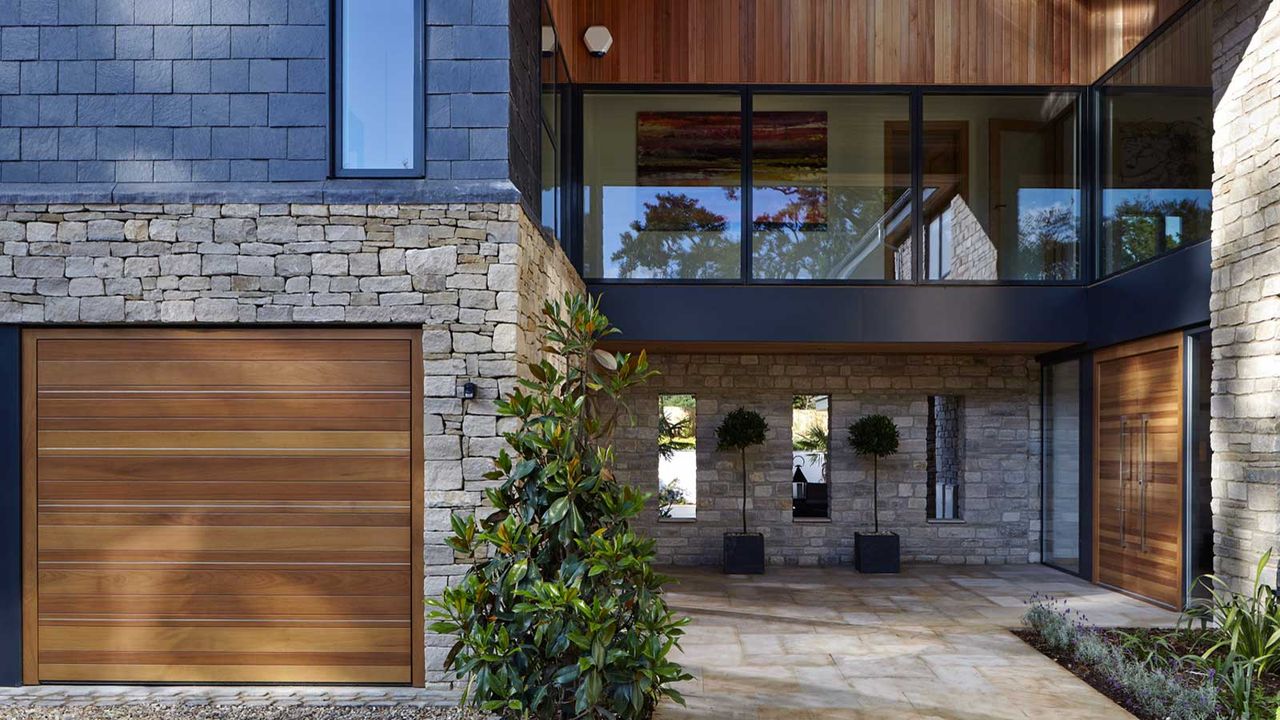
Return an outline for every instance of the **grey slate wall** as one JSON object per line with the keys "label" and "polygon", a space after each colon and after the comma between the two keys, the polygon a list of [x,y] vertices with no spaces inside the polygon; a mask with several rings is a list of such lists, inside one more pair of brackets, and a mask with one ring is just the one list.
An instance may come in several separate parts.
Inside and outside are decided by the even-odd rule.
{"label": "grey slate wall", "polygon": [[[276,183],[326,180],[329,174],[329,0],[0,0],[0,183]],[[507,25],[511,0],[427,0],[426,140],[428,181],[510,181],[511,41]]]}

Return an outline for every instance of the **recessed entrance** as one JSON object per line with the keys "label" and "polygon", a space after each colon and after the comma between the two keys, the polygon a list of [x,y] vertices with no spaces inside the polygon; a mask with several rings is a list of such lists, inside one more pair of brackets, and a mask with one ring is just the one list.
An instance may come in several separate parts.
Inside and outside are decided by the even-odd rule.
{"label": "recessed entrance", "polygon": [[398,330],[102,330],[28,330],[24,335],[24,665],[25,682],[293,682],[422,683],[422,554],[413,541],[422,537],[420,346],[417,332]]}

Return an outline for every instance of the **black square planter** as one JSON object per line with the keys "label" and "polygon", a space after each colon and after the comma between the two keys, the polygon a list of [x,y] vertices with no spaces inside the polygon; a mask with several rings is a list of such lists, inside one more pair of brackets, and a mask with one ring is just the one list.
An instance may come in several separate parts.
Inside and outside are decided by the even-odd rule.
{"label": "black square planter", "polygon": [[765,570],[764,543],[763,535],[759,533],[725,533],[723,537],[724,547],[724,573],[729,574],[763,574]]}
{"label": "black square planter", "polygon": [[878,534],[855,533],[855,568],[861,573],[898,573],[900,569],[900,539],[896,533]]}

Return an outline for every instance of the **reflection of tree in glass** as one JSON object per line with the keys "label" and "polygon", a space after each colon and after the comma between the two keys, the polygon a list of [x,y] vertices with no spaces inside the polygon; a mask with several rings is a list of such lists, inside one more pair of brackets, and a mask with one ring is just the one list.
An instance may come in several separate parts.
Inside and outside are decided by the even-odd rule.
{"label": "reflection of tree in glass", "polygon": [[829,433],[826,427],[819,423],[814,423],[793,438],[793,449],[800,452],[813,453],[826,453],[829,447]]}
{"label": "reflection of tree in glass", "polygon": [[660,458],[671,460],[677,451],[693,449],[696,444],[695,438],[696,434],[693,395],[672,395],[662,397],[659,415],[658,440]]}
{"label": "reflection of tree in glass", "polygon": [[[1134,198],[1118,203],[1106,220],[1108,269],[1122,268],[1153,257],[1161,252],[1210,237],[1211,210],[1193,198],[1157,201],[1147,198]],[[1177,229],[1170,228],[1170,218],[1176,219]]]}
{"label": "reflection of tree in glass", "polygon": [[1018,279],[1035,280],[1066,280],[1076,278],[1076,255],[1078,244],[1078,224],[1076,210],[1060,204],[1026,213],[1019,221],[1019,226],[1016,267],[1020,270]]}
{"label": "reflection of tree in glass", "polygon": [[644,218],[630,223],[631,230],[620,237],[621,247],[613,253],[612,260],[619,263],[619,277],[631,277],[641,270],[648,270],[654,277],[677,278],[733,278],[739,275],[738,243],[727,235],[728,222],[725,217],[704,208],[696,198],[682,193],[666,192],[655,195],[655,202],[644,202]]}
{"label": "reflection of tree in glass", "polygon": [[677,505],[683,505],[688,503],[687,498],[684,492],[681,488],[679,479],[673,479],[661,487],[658,498],[660,514],[660,518],[671,518],[673,507]]}
{"label": "reflection of tree in glass", "polygon": [[880,219],[885,203],[884,190],[847,188],[832,190],[822,187],[757,187],[757,195],[765,193],[784,196],[787,202],[776,211],[758,214],[754,220],[753,273],[755,277],[775,279],[809,278],[822,279],[832,277],[834,270],[863,249],[859,244]]}

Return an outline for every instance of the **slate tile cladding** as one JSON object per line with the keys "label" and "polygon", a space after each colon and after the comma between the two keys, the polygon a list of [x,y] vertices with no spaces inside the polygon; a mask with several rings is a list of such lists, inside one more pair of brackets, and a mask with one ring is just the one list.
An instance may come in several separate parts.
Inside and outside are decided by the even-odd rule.
{"label": "slate tile cladding", "polygon": [[[329,176],[330,0],[0,0],[0,183],[219,183],[320,181]],[[508,126],[512,121],[511,5],[519,0],[426,0],[426,177],[438,180],[510,180]],[[521,51],[535,54],[521,63],[521,101],[537,113],[536,43],[524,42]],[[525,192],[536,192],[537,146],[524,158]],[[522,34],[536,38],[536,13]]]}

